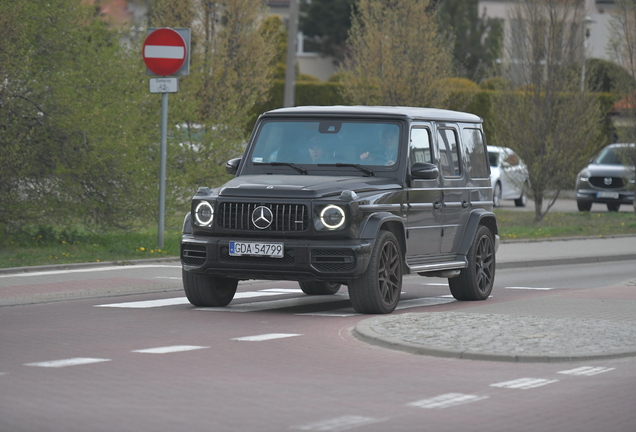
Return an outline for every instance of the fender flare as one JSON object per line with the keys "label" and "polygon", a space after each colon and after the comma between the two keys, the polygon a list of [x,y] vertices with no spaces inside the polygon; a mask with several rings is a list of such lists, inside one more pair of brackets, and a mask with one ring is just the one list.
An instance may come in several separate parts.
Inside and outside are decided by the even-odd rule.
{"label": "fender flare", "polygon": [[182,234],[192,234],[192,229],[191,212],[189,212],[185,215],[182,227]]}
{"label": "fender flare", "polygon": [[458,253],[458,255],[467,255],[471,245],[472,245],[473,239],[480,225],[484,225],[490,229],[493,235],[495,242],[498,231],[496,217],[493,212],[482,209],[477,209],[471,212]]}
{"label": "fender flare", "polygon": [[378,212],[370,215],[362,224],[360,238],[375,240],[378,236],[378,234],[382,227],[388,225],[388,230],[394,233],[400,244],[402,255],[406,257],[406,237],[403,219],[401,217],[389,212]]}

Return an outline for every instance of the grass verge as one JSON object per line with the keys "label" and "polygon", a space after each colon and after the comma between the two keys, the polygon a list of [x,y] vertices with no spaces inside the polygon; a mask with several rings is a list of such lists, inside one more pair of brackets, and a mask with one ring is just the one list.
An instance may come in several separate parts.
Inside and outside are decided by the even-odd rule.
{"label": "grass verge", "polygon": [[[157,248],[157,229],[146,229],[130,232],[91,233],[75,231],[61,231],[51,228],[39,228],[36,232],[6,239],[0,239],[0,268],[92,262],[115,261],[121,262],[129,260],[170,257],[179,257],[180,224],[174,221],[165,230],[163,248]],[[636,216],[632,213],[621,212],[593,213],[588,212],[574,213],[551,212],[539,223],[534,223],[534,213],[530,211],[510,211],[497,209],[495,212],[498,219],[499,233],[502,240],[543,239],[548,238],[601,236],[636,234]]]}
{"label": "grass verge", "polygon": [[498,220],[499,234],[502,240],[527,239],[544,239],[548,238],[610,236],[615,235],[636,234],[636,217],[635,213],[615,212],[593,213],[589,212],[567,213],[560,212],[548,213],[541,222],[534,222],[534,212],[495,210]]}

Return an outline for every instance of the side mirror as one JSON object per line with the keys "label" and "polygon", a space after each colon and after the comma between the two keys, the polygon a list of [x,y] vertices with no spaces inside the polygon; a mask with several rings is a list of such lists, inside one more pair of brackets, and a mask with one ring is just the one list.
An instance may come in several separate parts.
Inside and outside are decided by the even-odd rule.
{"label": "side mirror", "polygon": [[234,158],[227,161],[225,167],[227,175],[228,174],[234,175],[237,171],[241,161],[241,158]]}
{"label": "side mirror", "polygon": [[411,167],[411,175],[415,178],[419,179],[430,180],[435,179],[439,177],[439,171],[436,165],[428,163],[420,162],[415,162]]}

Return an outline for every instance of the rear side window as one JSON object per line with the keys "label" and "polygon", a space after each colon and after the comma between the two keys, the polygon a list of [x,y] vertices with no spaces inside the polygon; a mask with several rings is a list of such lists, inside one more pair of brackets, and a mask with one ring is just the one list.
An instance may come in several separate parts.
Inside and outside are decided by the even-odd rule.
{"label": "rear side window", "polygon": [[487,154],[482,132],[480,129],[470,128],[466,128],[461,132],[467,155],[468,168],[471,178],[489,178],[489,171]]}
{"label": "rear side window", "polygon": [[451,129],[438,129],[438,143],[440,164],[440,168],[444,177],[459,177],[461,174],[459,160],[459,149],[457,137],[455,130]]}

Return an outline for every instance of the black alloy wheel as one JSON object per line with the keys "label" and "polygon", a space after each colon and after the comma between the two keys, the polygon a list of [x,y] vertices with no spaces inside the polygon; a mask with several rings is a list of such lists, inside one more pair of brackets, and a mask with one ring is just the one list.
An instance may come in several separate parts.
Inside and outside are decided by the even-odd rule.
{"label": "black alloy wheel", "polygon": [[367,314],[382,314],[391,313],[396,307],[399,301],[402,285],[403,258],[400,246],[394,234],[388,231],[381,231],[374,245],[369,265],[365,273],[353,281],[349,283],[349,292],[352,305],[357,312]]}
{"label": "black alloy wheel", "polygon": [[495,270],[495,252],[493,234],[488,228],[482,225],[477,231],[467,255],[468,263],[468,267],[461,270],[460,275],[454,278],[449,278],[449,284],[453,297],[458,300],[468,301],[479,300],[484,300],[488,298],[492,290],[494,284]]}

